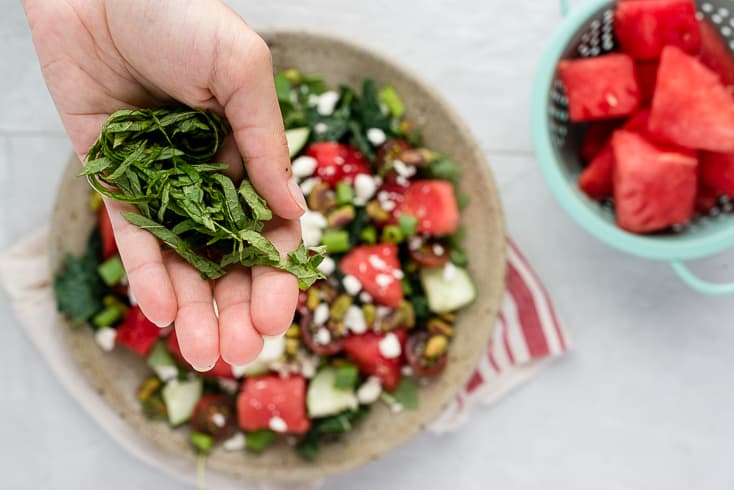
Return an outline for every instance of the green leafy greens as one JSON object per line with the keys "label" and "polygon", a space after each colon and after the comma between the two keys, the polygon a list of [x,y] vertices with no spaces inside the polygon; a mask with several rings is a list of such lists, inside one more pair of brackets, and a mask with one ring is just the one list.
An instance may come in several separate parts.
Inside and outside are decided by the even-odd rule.
{"label": "green leafy greens", "polygon": [[216,279],[224,275],[227,265],[238,264],[248,267],[263,265],[288,271],[297,277],[301,288],[305,289],[323,276],[316,268],[324,258],[321,248],[307,249],[303,244],[284,259],[262,232],[266,222],[272,219],[272,211],[246,177],[238,186],[221,171],[227,168],[226,164],[212,163],[230,130],[225,120],[211,112],[182,107],[171,108],[120,110],[111,115],[102,128],[99,138],[89,151],[87,163],[81,174],[87,177],[92,188],[108,198],[135,205],[139,213],[122,213],[129,222],[151,233],[209,279]]}

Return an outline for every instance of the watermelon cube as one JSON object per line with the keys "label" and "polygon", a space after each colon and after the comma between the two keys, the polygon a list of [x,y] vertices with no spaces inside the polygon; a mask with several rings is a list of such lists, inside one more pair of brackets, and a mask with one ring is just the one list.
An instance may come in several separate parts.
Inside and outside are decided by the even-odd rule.
{"label": "watermelon cube", "polygon": [[620,130],[613,135],[612,144],[615,159],[614,170],[614,194],[617,223],[621,228],[634,233],[647,233],[663,230],[673,225],[688,222],[693,215],[698,183],[697,171],[698,163],[695,151],[671,149],[657,144],[637,133]]}
{"label": "watermelon cube", "polygon": [[609,142],[597,155],[580,175],[579,180],[579,185],[582,191],[592,199],[600,201],[612,196],[613,192],[613,178],[614,156],[611,144]]}
{"label": "watermelon cube", "polygon": [[638,61],[636,64],[636,71],[638,82],[640,89],[641,105],[648,106],[652,101],[655,89],[659,64],[659,60],[652,60],[648,61]]}
{"label": "watermelon cube", "polygon": [[622,129],[633,132],[639,133],[645,136],[649,136],[648,125],[649,127],[650,109],[641,109],[630,117],[625,123],[622,127]]}
{"label": "watermelon cube", "polygon": [[699,57],[703,64],[710,68],[719,75],[723,83],[728,86],[734,86],[734,57],[725,40],[719,33],[717,27],[705,20],[699,22],[702,39],[701,51]]}
{"label": "watermelon cube", "polygon": [[649,124],[650,133],[657,139],[684,147],[725,153],[734,152],[734,97],[723,84],[718,75],[702,64],[699,60],[670,45],[664,49],[659,69],[657,86],[653,100]]}
{"label": "watermelon cube", "polygon": [[602,120],[589,123],[586,129],[582,140],[580,153],[583,160],[590,163],[604,148],[609,142],[614,131],[619,128],[622,123],[622,120]]}
{"label": "watermelon cube", "polygon": [[564,60],[559,63],[559,75],[565,87],[568,100],[570,119],[574,122],[580,122],[625,116],[635,111],[640,103],[640,97],[638,83],[636,78],[634,60],[625,54],[609,54],[603,56],[572,60]]}
{"label": "watermelon cube", "polygon": [[701,152],[700,157],[700,175],[702,184],[718,195],[722,194],[734,197],[734,153],[722,154],[724,153]]}
{"label": "watermelon cube", "polygon": [[670,45],[675,46],[691,54],[695,54],[699,52],[701,45],[701,35],[696,14],[696,8],[693,0],[647,0],[619,2],[616,10],[614,26],[617,39],[623,51],[636,59],[647,60],[658,58],[665,47]]}

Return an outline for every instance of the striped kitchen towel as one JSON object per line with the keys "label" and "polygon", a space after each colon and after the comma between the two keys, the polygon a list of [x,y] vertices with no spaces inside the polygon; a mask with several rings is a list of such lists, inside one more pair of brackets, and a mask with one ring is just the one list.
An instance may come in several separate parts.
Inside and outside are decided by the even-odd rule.
{"label": "striped kitchen towel", "polygon": [[433,432],[442,433],[454,430],[461,426],[477,406],[492,404],[533,377],[553,359],[565,353],[570,345],[569,336],[560,322],[547,292],[537,276],[512,240],[508,239],[507,256],[507,288],[494,330],[486,352],[470,379],[443,414],[429,427]]}

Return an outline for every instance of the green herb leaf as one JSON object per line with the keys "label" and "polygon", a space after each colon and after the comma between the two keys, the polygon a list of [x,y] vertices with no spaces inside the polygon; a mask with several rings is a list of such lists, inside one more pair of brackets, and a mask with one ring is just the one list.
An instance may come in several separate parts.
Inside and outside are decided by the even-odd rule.
{"label": "green herb leaf", "polygon": [[396,403],[400,404],[405,410],[415,410],[418,406],[418,385],[414,379],[403,377],[395,391],[390,394]]}
{"label": "green herb leaf", "polygon": [[102,298],[105,292],[105,287],[97,272],[97,267],[101,254],[99,238],[98,234],[94,233],[88,242],[86,254],[78,258],[67,255],[62,272],[57,275],[54,281],[54,288],[58,310],[69,317],[71,321],[77,324],[81,324],[88,321],[92,316],[103,308]]}
{"label": "green herb leaf", "polygon": [[337,367],[335,371],[334,387],[337,389],[350,391],[354,390],[359,378],[359,370],[354,364],[347,364],[342,366]]}

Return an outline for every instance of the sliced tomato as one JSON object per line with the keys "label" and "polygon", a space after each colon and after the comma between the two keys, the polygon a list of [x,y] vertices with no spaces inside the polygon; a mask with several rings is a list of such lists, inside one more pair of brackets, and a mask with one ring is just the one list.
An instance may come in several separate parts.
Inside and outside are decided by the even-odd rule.
{"label": "sliced tomato", "polygon": [[409,250],[410,255],[413,260],[420,265],[427,268],[430,268],[442,266],[448,262],[450,257],[450,250],[447,245],[434,241],[426,241],[419,247],[415,249],[411,248]]}
{"label": "sliced tomato", "polygon": [[310,145],[306,151],[306,155],[316,159],[317,165],[314,174],[323,181],[334,187],[340,182],[346,181],[351,184],[357,175],[362,174],[370,175],[372,172],[368,161],[357,148],[344,144],[333,142],[320,142]]}
{"label": "sliced tomato", "polygon": [[140,308],[137,305],[130,308],[123,322],[117,329],[116,342],[124,346],[142,356],[147,356],[155,343],[161,335],[161,329],[147,319]]}
{"label": "sliced tomato", "polygon": [[103,204],[98,211],[98,227],[102,244],[102,253],[104,261],[114,256],[118,251],[111,222],[105,205]]}
{"label": "sliced tomato", "polygon": [[240,428],[246,431],[253,431],[263,429],[269,429],[279,432],[300,434],[308,431],[311,425],[306,410],[306,380],[301,376],[281,377],[277,375],[265,375],[246,378],[243,383],[241,391],[237,399],[237,409]]}
{"label": "sliced tomato", "polygon": [[212,436],[216,440],[221,440],[225,439],[233,434],[237,427],[236,413],[233,401],[229,397],[222,395],[209,394],[203,396],[195,406],[191,421],[192,428],[196,431],[202,433]]}
{"label": "sliced tomato", "polygon": [[378,303],[392,307],[398,307],[403,299],[403,293],[401,285],[402,273],[398,256],[398,247],[393,244],[378,244],[373,246],[360,246],[341,259],[340,268],[344,273],[354,276],[359,280],[363,287],[374,299]]}
{"label": "sliced tomato", "polygon": [[407,339],[405,356],[408,363],[411,367],[416,375],[423,377],[434,377],[441,373],[445,368],[447,364],[448,356],[446,353],[436,359],[428,359],[423,354],[426,345],[431,335],[427,332],[423,331],[412,335]]}
{"label": "sliced tomato", "polygon": [[417,229],[419,233],[439,236],[454,233],[459,227],[459,212],[453,186],[450,182],[442,180],[419,180],[411,183],[406,190],[400,208],[400,212],[414,217],[418,220]]}
{"label": "sliced tomato", "polygon": [[386,390],[391,391],[397,387],[401,378],[402,355],[395,358],[385,358],[380,351],[380,342],[390,333],[394,334],[398,337],[403,353],[405,349],[407,337],[406,329],[400,328],[389,333],[378,334],[373,332],[368,332],[364,334],[350,336],[344,339],[344,349],[348,357],[356,363],[362,373],[368,376],[375,376],[379,378]]}
{"label": "sliced tomato", "polygon": [[[200,374],[206,377],[217,378],[236,379],[232,371],[232,367],[220,357],[214,366],[211,370]],[[189,369],[193,371],[193,369],[183,356],[177,339],[175,330],[174,328],[166,340],[166,345],[169,351],[178,362]]]}

